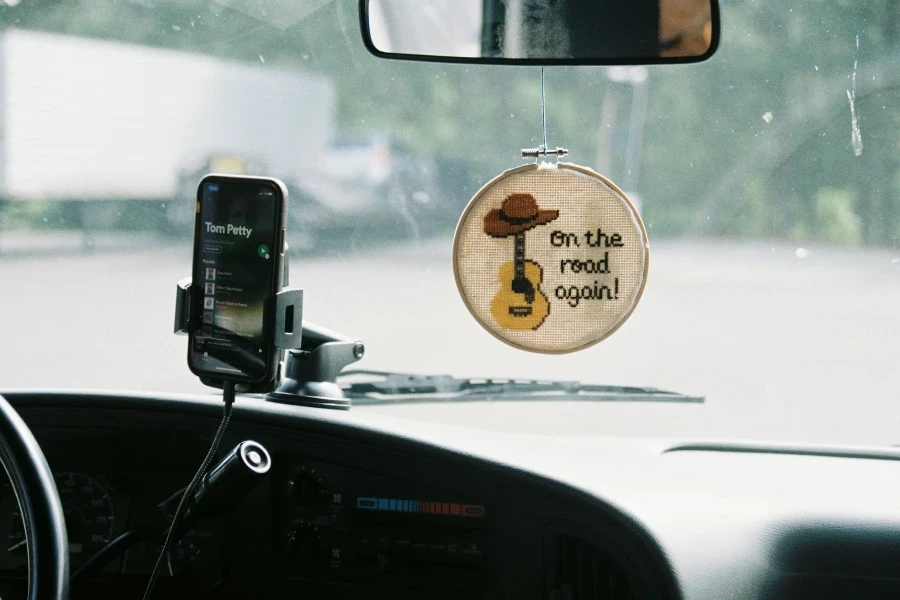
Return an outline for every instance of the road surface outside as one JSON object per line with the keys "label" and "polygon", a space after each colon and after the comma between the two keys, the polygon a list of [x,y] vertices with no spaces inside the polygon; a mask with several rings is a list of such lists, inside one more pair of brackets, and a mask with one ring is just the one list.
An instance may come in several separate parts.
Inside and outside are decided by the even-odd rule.
{"label": "road surface outside", "polygon": [[[704,405],[499,403],[462,407],[419,406],[367,408],[410,417],[516,431],[679,437],[690,436],[870,444],[900,444],[900,252],[764,243],[663,241],[652,245],[650,275],[644,297],[631,319],[611,338],[588,350],[565,356],[539,356],[505,346],[480,328],[459,299],[450,264],[451,239],[359,247],[293,258],[291,283],[305,289],[304,318],[363,340],[368,350],[360,368],[487,377],[530,377],[658,387],[707,397]],[[88,248],[76,233],[48,238],[8,235],[0,241],[0,388],[89,388],[176,392],[207,392],[186,368],[186,337],[172,335],[175,282],[190,274],[190,245],[137,236],[97,237]]]}

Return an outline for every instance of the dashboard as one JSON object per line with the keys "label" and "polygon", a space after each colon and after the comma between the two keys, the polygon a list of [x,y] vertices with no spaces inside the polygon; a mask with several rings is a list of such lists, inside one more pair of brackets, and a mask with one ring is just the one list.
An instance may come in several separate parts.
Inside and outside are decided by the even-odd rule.
{"label": "dashboard", "polygon": [[[161,598],[479,598],[483,599],[622,600],[642,598],[900,598],[900,452],[893,449],[826,448],[502,434],[427,424],[358,411],[342,412],[276,405],[240,397],[219,455],[248,438],[265,445],[272,458],[272,471],[221,518],[203,520],[171,550],[156,592]],[[221,405],[217,398],[80,393],[4,392],[32,429],[54,470],[65,513],[73,572],[114,537],[166,519],[159,506],[187,484],[205,453],[219,420]],[[73,598],[139,597],[160,550],[155,543],[137,543],[73,591]],[[8,543],[0,552],[0,598],[24,597],[26,579],[21,522],[15,500],[7,486],[0,495],[0,532]]]}

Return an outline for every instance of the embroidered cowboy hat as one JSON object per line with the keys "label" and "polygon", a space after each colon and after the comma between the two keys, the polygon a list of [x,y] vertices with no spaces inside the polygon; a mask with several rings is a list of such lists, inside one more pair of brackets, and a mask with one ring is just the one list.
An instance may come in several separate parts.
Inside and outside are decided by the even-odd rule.
{"label": "embroidered cowboy hat", "polygon": [[539,225],[546,224],[558,218],[559,210],[541,210],[532,194],[519,193],[509,195],[503,202],[500,209],[491,210],[484,218],[484,231],[491,237],[502,238],[527,231]]}

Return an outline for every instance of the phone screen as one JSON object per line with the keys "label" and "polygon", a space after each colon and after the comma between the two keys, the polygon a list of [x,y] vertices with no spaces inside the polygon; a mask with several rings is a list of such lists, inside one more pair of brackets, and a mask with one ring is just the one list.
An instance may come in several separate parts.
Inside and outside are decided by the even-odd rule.
{"label": "phone screen", "polygon": [[216,179],[203,181],[198,193],[199,211],[195,233],[195,238],[190,351],[189,358],[192,369],[213,378],[232,378],[264,382],[271,371],[275,350],[264,323],[264,305],[275,294],[282,265],[280,258],[280,217],[283,198],[277,185],[264,181]]}

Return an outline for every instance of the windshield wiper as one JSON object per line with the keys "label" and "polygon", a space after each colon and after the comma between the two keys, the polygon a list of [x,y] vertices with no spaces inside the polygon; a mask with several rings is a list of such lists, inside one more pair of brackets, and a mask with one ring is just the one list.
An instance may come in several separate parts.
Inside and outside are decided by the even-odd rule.
{"label": "windshield wiper", "polygon": [[576,381],[555,381],[520,379],[471,379],[457,378],[447,375],[421,375],[365,370],[352,370],[342,373],[338,380],[346,396],[356,405],[371,405],[405,403],[435,403],[481,401],[586,401],[704,403],[704,397],[683,395],[650,387],[634,387],[584,384]]}

